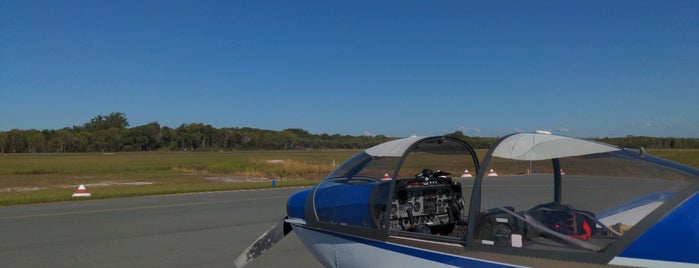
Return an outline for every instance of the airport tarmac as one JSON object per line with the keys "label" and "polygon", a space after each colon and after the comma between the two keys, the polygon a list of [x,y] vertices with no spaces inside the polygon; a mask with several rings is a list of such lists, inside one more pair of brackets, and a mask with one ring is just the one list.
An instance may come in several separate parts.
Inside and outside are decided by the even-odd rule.
{"label": "airport tarmac", "polygon": [[[0,267],[234,267],[233,260],[253,241],[285,215],[286,199],[300,188],[246,191],[223,192],[84,201],[31,205],[0,207]],[[293,231],[270,250],[246,267],[323,267],[303,246]]]}
{"label": "airport tarmac", "polygon": [[[265,231],[275,225],[286,214],[285,207],[288,197],[302,188],[280,188],[263,190],[222,192],[68,202],[45,204],[0,207],[0,267],[234,267],[233,260]],[[564,200],[580,200],[579,207],[596,212],[615,204],[609,201],[609,196],[621,200],[629,200],[658,189],[676,190],[686,187],[686,181],[673,186],[661,181],[647,180],[631,184],[627,179],[600,178],[591,184],[590,179],[567,176],[564,188]],[[528,177],[515,176],[491,178],[484,185],[484,208],[516,204],[518,209],[526,209],[552,198],[551,178],[533,175]],[[322,267],[293,232],[252,263],[247,267]],[[465,192],[470,191],[472,180],[456,179],[462,182]],[[622,189],[612,186],[625,185]]]}

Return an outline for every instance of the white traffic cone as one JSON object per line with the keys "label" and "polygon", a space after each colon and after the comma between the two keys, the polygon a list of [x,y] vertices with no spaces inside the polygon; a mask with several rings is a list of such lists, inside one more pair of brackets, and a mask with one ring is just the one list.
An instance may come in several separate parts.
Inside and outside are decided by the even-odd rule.
{"label": "white traffic cone", "polygon": [[390,181],[392,179],[388,173],[385,173],[381,179],[383,181]]}
{"label": "white traffic cone", "polygon": [[472,176],[468,170],[466,169],[461,176],[462,177],[472,177]]}
{"label": "white traffic cone", "polygon": [[490,169],[488,174],[486,175],[489,176],[498,176],[498,174],[492,169]]}
{"label": "white traffic cone", "polygon": [[91,194],[89,193],[84,185],[80,185],[73,194],[72,197],[91,197]]}

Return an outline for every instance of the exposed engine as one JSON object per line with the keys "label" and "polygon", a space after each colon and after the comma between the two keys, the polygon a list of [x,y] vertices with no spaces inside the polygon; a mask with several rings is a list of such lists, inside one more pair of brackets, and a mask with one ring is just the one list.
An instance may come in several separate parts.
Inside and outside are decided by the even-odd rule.
{"label": "exposed engine", "polygon": [[449,173],[425,169],[414,178],[397,180],[395,188],[395,194],[391,204],[391,214],[390,225],[391,229],[443,235],[451,234],[456,222],[460,219],[463,209],[461,186],[448,177]]}

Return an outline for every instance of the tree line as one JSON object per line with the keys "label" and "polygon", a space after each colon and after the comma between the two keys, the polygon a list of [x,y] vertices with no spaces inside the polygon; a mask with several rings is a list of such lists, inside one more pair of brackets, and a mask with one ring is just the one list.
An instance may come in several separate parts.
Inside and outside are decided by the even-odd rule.
{"label": "tree line", "polygon": [[[125,114],[117,112],[105,116],[99,115],[81,126],[68,127],[56,130],[22,130],[16,129],[0,132],[0,153],[86,152],[156,151],[164,150],[169,151],[268,150],[307,149],[362,149],[394,139],[383,135],[371,136],[357,136],[334,134],[313,134],[303,129],[297,128],[284,129],[280,131],[259,129],[246,127],[240,128],[215,128],[207,124],[197,123],[183,124],[176,128],[161,125],[156,122],[130,128]],[[595,139],[603,142],[623,146],[637,145],[647,148],[699,148],[699,139],[685,138],[664,138],[628,136],[621,138],[609,138]],[[458,131],[446,135],[462,139],[476,148],[483,149],[489,148],[497,139],[496,137],[469,137]]]}
{"label": "tree line", "polygon": [[[657,149],[699,149],[699,139],[695,138],[658,137],[636,136],[629,135],[625,137],[619,137],[589,138],[587,139],[623,147],[634,147],[639,146],[644,148]],[[470,137],[463,135],[461,131],[457,131],[446,135],[463,139],[476,148],[488,148],[499,138],[492,138]]]}
{"label": "tree line", "polygon": [[112,113],[105,116],[100,115],[81,126],[68,127],[56,130],[25,130],[13,129],[9,131],[0,132],[0,150],[4,153],[82,152],[157,151],[161,150],[174,151],[262,150],[303,149],[307,148],[332,149],[355,149],[366,148],[391,139],[383,135],[373,136],[352,136],[344,135],[312,134],[302,129],[286,129],[281,131],[267,130],[246,127],[240,128],[215,128],[210,125],[199,123],[183,124],[176,128],[161,125],[156,122],[130,128],[126,116],[122,113]]}

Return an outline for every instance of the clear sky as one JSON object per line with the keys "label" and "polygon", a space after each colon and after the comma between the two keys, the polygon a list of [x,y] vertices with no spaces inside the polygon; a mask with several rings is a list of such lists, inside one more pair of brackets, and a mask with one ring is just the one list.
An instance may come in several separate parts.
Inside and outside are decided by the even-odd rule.
{"label": "clear sky", "polygon": [[396,137],[443,134],[459,130],[470,136],[501,136],[516,131],[550,130],[557,134],[578,137],[614,137],[630,135],[699,137],[699,1],[296,1],[143,1],[139,0],[85,1],[0,0],[0,132],[12,129],[57,129],[83,124],[98,115],[123,112],[133,127],[156,121],[165,126],[176,127],[185,123],[202,123],[220,127],[249,127],[267,129],[303,128],[311,132],[348,135],[379,134]]}

